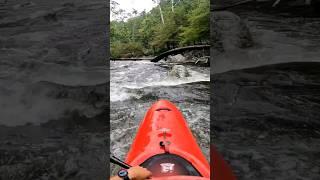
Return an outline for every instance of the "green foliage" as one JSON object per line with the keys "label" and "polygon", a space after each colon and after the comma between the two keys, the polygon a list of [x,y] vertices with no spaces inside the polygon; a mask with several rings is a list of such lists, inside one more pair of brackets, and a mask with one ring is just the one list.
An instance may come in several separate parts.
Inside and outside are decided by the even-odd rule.
{"label": "green foliage", "polygon": [[188,16],[188,25],[182,28],[182,32],[181,34],[182,40],[181,44],[187,43],[200,41],[209,39],[210,33],[210,10],[209,5],[210,5],[208,0],[201,0],[196,6]]}
{"label": "green foliage", "polygon": [[124,57],[124,58],[139,57],[144,56],[143,47],[141,44],[134,42],[123,43],[121,42],[115,42],[111,44],[111,57],[113,58],[117,58]]}
{"label": "green foliage", "polygon": [[[173,11],[172,8],[171,0],[161,0],[160,4],[147,13],[143,12],[135,16],[125,20],[125,16],[130,16],[130,13],[123,13],[123,10],[114,10],[118,15],[122,13],[124,17],[118,16],[116,21],[112,21],[110,30],[111,40],[111,51],[112,57],[131,57],[145,55],[152,55],[159,52],[186,44],[195,43],[205,40],[205,41],[209,39],[209,19],[210,13],[209,4],[209,0],[173,0],[174,4]],[[163,14],[164,24],[161,19],[161,13]],[[131,14],[137,14],[135,10]],[[161,6],[161,11],[160,10],[159,6]]]}
{"label": "green foliage", "polygon": [[114,42],[120,41],[125,43],[130,41],[130,36],[127,24],[124,22],[122,22],[112,21],[110,28],[110,32],[111,40],[110,38],[111,44]]}
{"label": "green foliage", "polygon": [[179,27],[177,23],[175,18],[174,13],[168,13],[168,16],[165,21],[165,24],[161,24],[157,25],[157,28],[154,33],[154,37],[152,42],[152,46],[158,48],[164,48],[167,46],[165,45],[174,44],[178,41],[178,37]]}

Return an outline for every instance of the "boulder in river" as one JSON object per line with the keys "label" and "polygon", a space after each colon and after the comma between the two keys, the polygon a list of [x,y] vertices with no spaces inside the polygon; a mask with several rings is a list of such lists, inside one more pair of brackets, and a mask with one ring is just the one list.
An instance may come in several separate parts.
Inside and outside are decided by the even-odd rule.
{"label": "boulder in river", "polygon": [[174,65],[169,73],[169,76],[178,78],[189,77],[190,75],[186,67],[182,65]]}
{"label": "boulder in river", "polygon": [[229,50],[237,48],[245,48],[250,47],[254,44],[253,43],[252,37],[250,32],[249,29],[245,23],[240,17],[233,13],[228,11],[218,11],[220,12],[216,12],[212,13],[211,24],[212,33],[211,38],[214,49],[221,51]]}
{"label": "boulder in river", "polygon": [[169,62],[184,62],[186,59],[186,57],[180,54],[179,54],[172,56],[168,56],[167,62],[168,61]]}

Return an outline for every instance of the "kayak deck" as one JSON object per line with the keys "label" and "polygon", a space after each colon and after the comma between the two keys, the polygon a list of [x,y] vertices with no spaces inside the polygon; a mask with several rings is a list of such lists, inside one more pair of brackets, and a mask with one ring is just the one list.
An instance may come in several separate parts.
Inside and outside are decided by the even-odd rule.
{"label": "kayak deck", "polygon": [[[182,114],[174,104],[166,100],[160,100],[151,106],[141,123],[135,138],[127,155],[126,162],[131,165],[134,166],[138,165],[145,166],[152,171],[153,177],[160,176],[166,176],[165,178],[169,179],[175,177],[176,180],[179,174],[184,179],[189,179],[188,177],[193,179],[210,178],[210,167],[208,162],[204,156],[185,120]],[[159,159],[150,163],[150,159],[157,157]],[[175,158],[181,160],[172,161]],[[163,158],[159,158],[160,154]]]}

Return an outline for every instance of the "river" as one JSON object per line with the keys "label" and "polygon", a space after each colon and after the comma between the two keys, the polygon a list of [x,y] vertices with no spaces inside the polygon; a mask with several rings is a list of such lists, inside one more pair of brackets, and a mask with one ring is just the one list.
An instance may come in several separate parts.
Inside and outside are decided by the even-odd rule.
{"label": "river", "polygon": [[88,1],[76,0],[69,1],[25,0],[12,0],[8,1],[0,1],[0,113],[0,179],[20,180],[49,179],[107,179],[106,163],[107,159],[108,117],[106,104],[109,69],[105,64],[106,58],[105,36],[106,22],[106,2],[101,0]]}
{"label": "river", "polygon": [[[111,147],[111,152],[123,160],[129,149],[140,122],[148,109],[153,103],[160,99],[166,99],[171,101],[180,109],[188,123],[200,146],[209,161],[209,149],[210,105],[210,88],[209,84],[210,78],[210,67],[204,67],[192,66],[190,65],[186,66],[190,76],[181,78],[171,77],[168,72],[171,70],[170,64],[155,63],[144,61],[116,61],[110,63],[110,76],[110,101]],[[115,166],[111,166],[113,172]]]}
{"label": "river", "polygon": [[211,131],[215,135],[211,140],[229,163],[233,169],[238,179],[319,179],[319,148],[320,136],[319,132],[320,124],[320,100],[320,84],[319,80],[320,74],[320,30],[320,18],[315,17],[311,18],[298,17],[288,14],[269,14],[259,11],[240,9],[234,10],[246,23],[250,30],[254,43],[253,47],[242,49],[235,49],[215,57],[211,80],[214,85],[214,92],[211,110],[214,111],[211,127]]}

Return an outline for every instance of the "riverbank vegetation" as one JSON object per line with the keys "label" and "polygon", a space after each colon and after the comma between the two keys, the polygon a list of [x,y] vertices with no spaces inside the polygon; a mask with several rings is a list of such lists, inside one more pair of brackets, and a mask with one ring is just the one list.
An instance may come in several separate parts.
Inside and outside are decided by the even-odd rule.
{"label": "riverbank vegetation", "polygon": [[115,19],[111,21],[110,28],[111,54],[112,58],[128,57],[151,56],[170,49],[187,45],[200,44],[209,43],[210,31],[209,25],[210,21],[210,9],[209,0],[156,0],[157,4],[158,5],[148,12],[142,11],[144,12],[138,13],[134,8],[132,12],[126,12],[118,7],[118,4],[114,1],[111,2],[111,12],[115,18]]}

